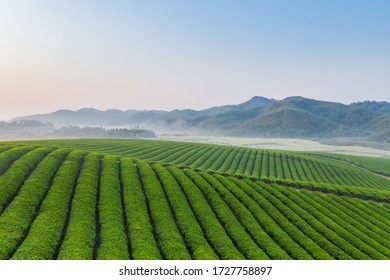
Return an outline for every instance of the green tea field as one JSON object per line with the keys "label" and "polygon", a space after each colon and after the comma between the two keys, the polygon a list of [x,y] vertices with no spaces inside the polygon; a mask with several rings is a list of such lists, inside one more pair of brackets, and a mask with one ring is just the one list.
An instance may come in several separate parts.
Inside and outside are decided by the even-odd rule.
{"label": "green tea field", "polygon": [[223,260],[244,259],[298,259],[302,260],[355,259],[390,259],[390,181],[386,176],[390,175],[390,160],[332,154],[279,151],[195,143],[152,140],[127,140],[84,139],[80,140],[58,140],[7,142],[0,143],[0,259],[27,260],[37,259],[88,260],[95,259],[116,260],[123,259],[146,260],[169,259]]}

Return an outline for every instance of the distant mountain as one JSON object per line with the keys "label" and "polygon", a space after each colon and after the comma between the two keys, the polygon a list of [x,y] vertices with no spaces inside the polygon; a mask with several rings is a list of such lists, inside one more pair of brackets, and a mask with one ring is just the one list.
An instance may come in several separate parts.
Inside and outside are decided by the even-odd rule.
{"label": "distant mountain", "polygon": [[363,101],[365,102],[360,102],[352,103],[351,106],[354,107],[363,109],[371,111],[377,113],[385,115],[390,115],[390,103],[382,101],[383,102],[369,101]]}
{"label": "distant mountain", "polygon": [[82,126],[122,126],[135,125],[150,120],[156,119],[167,112],[161,111],[144,111],[130,110],[124,111],[113,109],[102,111],[91,108],[84,108],[76,111],[66,110],[61,110],[47,114],[40,114],[15,118],[10,121],[15,121],[24,119],[27,120],[34,120],[45,123],[52,123],[57,126],[81,125]]}
{"label": "distant mountain", "polygon": [[5,122],[0,122],[0,135],[3,136],[5,135],[10,136],[16,135],[25,136],[29,136],[34,135],[38,133],[52,133],[55,129],[52,124],[46,123],[42,123],[38,121],[32,120],[17,120],[19,121]]}
{"label": "distant mountain", "polygon": [[242,111],[247,110],[264,107],[265,106],[277,100],[273,99],[268,99],[264,97],[256,96],[254,96],[249,100],[243,103],[236,105],[227,105],[216,107],[214,107],[200,111],[201,115],[208,116],[224,113],[236,111]]}
{"label": "distant mountain", "polygon": [[269,99],[262,97],[256,96],[241,104],[235,105],[226,105],[198,111],[190,109],[180,110],[177,109],[169,112],[156,110],[144,110],[140,111],[134,110],[130,110],[124,111],[113,109],[102,111],[91,108],[83,108],[77,111],[65,110],[61,110],[47,114],[40,114],[15,118],[13,121],[22,119],[33,120],[52,123],[58,126],[79,125],[84,126],[88,125],[101,126],[131,126],[144,123],[148,123],[153,125],[153,123],[162,124],[161,121],[168,123],[182,122],[184,120],[189,120],[198,117],[207,117],[226,112],[241,111],[264,106],[276,100],[272,99]]}
{"label": "distant mountain", "polygon": [[372,139],[388,139],[387,134],[390,130],[390,103],[370,101],[353,103],[349,105],[333,102],[320,101],[297,96],[289,97],[282,100],[269,99],[262,97],[256,96],[245,102],[235,105],[227,105],[201,110],[195,110],[189,109],[168,111],[142,111],[130,110],[126,111],[114,110],[101,111],[94,109],[81,109],[77,111],[61,110],[53,113],[28,116],[17,119],[35,120],[47,123],[52,123],[57,126],[71,125],[92,126],[133,126],[138,124],[156,131],[173,132],[190,132],[237,136],[284,137],[301,137],[305,138],[316,137],[375,137]]}
{"label": "distant mountain", "polygon": [[258,136],[303,137],[322,137],[347,136],[367,136],[367,130],[376,129],[376,122],[385,118],[382,115],[363,109],[353,107],[339,103],[319,101],[300,97],[290,97],[283,100],[272,102],[264,106],[248,110],[223,113],[215,115],[205,119],[195,119],[192,123],[196,126],[207,130],[216,129],[231,135]]}

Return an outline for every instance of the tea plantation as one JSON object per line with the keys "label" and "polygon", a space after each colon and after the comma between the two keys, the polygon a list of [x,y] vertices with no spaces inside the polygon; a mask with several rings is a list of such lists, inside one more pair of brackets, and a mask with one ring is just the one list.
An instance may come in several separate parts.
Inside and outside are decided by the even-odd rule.
{"label": "tea plantation", "polygon": [[0,259],[61,259],[65,260],[92,259],[133,259],[138,260],[175,259],[306,259],[390,259],[390,181],[382,174],[390,174],[390,160],[324,154],[277,151],[194,143],[145,140],[82,139],[78,140],[56,140],[0,143]]}

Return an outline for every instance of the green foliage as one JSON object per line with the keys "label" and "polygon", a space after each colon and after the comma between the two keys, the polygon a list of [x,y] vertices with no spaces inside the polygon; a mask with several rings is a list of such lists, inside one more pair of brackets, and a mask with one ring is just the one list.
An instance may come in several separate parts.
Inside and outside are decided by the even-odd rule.
{"label": "green foliage", "polygon": [[122,158],[121,161],[122,177],[124,201],[126,206],[126,213],[131,244],[131,257],[136,260],[157,260],[162,258],[157,245],[153,232],[153,227],[148,215],[148,212],[145,195],[143,191],[140,179],[137,172],[136,164],[131,158]]}
{"label": "green foliage", "polygon": [[312,201],[308,202],[302,199],[300,193],[294,190],[288,189],[283,189],[282,193],[292,198],[299,206],[304,208],[304,210],[312,216],[316,222],[315,228],[316,226],[324,236],[354,259],[370,259],[370,257],[364,253],[357,247],[350,243],[352,238],[354,241],[354,236],[353,236],[344,229],[335,223],[334,221],[324,214],[320,212],[314,207],[312,205]]}
{"label": "green foliage", "polygon": [[161,165],[157,164],[152,166],[157,175],[163,187],[172,210],[179,229],[190,251],[195,259],[219,259],[206,239],[190,207],[175,178]]}
{"label": "green foliage", "polygon": [[168,259],[190,259],[190,256],[184,243],[184,241],[173,219],[172,214],[167,199],[160,183],[156,175],[149,164],[138,160],[136,163],[150,210],[152,222],[155,226],[155,231],[162,250],[163,258]]}
{"label": "green foliage", "polygon": [[[185,170],[185,172],[197,186],[201,191],[208,202],[208,204],[212,207],[213,211],[220,222],[224,226],[227,233],[234,243],[235,242],[237,247],[244,256],[249,259],[266,258],[266,256],[263,251],[259,248],[248,233],[246,233],[245,228],[241,223],[240,217],[249,213],[241,214],[233,214],[231,209],[229,206],[220,196],[207,181],[198,174],[190,170]],[[251,222],[256,222],[253,218]]]}
{"label": "green foliage", "polygon": [[386,158],[374,157],[368,157],[349,155],[336,154],[326,153],[318,153],[312,155],[317,155],[324,158],[328,158],[340,160],[359,166],[369,170],[376,173],[383,174],[383,175],[390,176],[390,159]]}
{"label": "green foliage", "polygon": [[244,204],[250,209],[251,209],[253,214],[261,218],[265,228],[269,231],[270,236],[274,236],[278,244],[295,259],[330,259],[330,256],[315,243],[309,239],[307,239],[307,236],[301,232],[301,229],[290,223],[288,219],[276,206],[278,200],[274,201],[268,194],[261,189],[259,189],[259,193],[257,193],[250,187],[239,180],[232,178],[235,184],[229,183],[225,178],[219,177],[221,181],[225,181],[225,185],[230,187],[231,192],[235,194],[240,200]]}
{"label": "green foliage", "polygon": [[[251,258],[250,256],[255,259],[260,257],[262,259],[272,258],[285,259],[291,259],[267,234],[267,224],[262,222],[268,218],[264,212],[253,212],[251,208],[244,205],[241,200],[237,199],[235,194],[229,192],[232,182],[222,176],[212,177],[204,173],[199,173],[216,191],[224,200],[227,204],[245,230],[256,244],[256,245],[250,247],[256,248],[257,245],[261,250],[254,251],[249,253],[248,257]],[[218,179],[225,182],[225,186],[220,183]]]}
{"label": "green foliage", "polygon": [[78,151],[73,151],[68,156],[66,160],[61,166],[57,173],[49,190],[39,210],[39,213],[30,228],[27,236],[11,259],[23,259],[27,260],[36,259],[53,259],[54,255],[59,244],[63,228],[65,224],[72,191],[75,186],[84,152]]}
{"label": "green foliage", "polygon": [[[390,190],[390,181],[346,162],[348,156],[342,156],[320,153],[301,153],[285,151],[268,151],[244,148],[180,142],[141,140],[95,139],[91,140],[63,140],[29,141],[35,145],[49,145],[58,147],[81,148],[93,152],[99,152],[121,156],[129,156],[155,162],[170,163],[180,166],[216,171],[221,173],[238,174],[248,177],[266,178],[283,180],[304,181],[312,183],[319,183],[343,185],[350,185],[365,188],[373,188],[385,190]],[[380,166],[386,160],[380,160],[376,166]],[[363,157],[366,162],[371,160]]]}
{"label": "green foliage", "polygon": [[65,260],[91,260],[93,256],[94,247],[96,235],[95,236],[96,229],[95,214],[97,187],[99,180],[99,156],[94,153],[87,155],[79,176],[73,200],[71,206],[70,218],[66,234],[58,255],[58,259]]}
{"label": "green foliage", "polygon": [[240,252],[239,252],[226,232],[213,211],[207,200],[197,186],[191,179],[191,175],[188,176],[179,169],[175,167],[168,167],[168,169],[176,179],[181,186],[183,191],[200,226],[204,232],[206,237],[212,245],[215,251],[221,259],[225,259],[229,260],[236,259],[242,259],[244,258]]}
{"label": "green foliage", "polygon": [[[382,253],[378,252],[375,248],[379,247],[379,248],[383,247],[373,238],[372,233],[370,237],[365,233],[359,230],[361,229],[360,224],[354,225],[353,220],[349,217],[345,215],[336,208],[327,203],[325,200],[306,191],[299,192],[299,194],[302,199],[309,203],[316,208],[318,212],[328,217],[323,219],[323,220],[328,226],[338,232],[339,235],[350,242],[350,243],[372,259],[388,259],[390,256],[390,251],[387,247],[383,248]],[[328,222],[330,219],[332,223]]]}
{"label": "green foliage", "polygon": [[28,177],[38,164],[52,149],[50,148],[38,148],[27,153],[21,157],[17,160],[13,162],[9,169],[0,177],[0,214],[6,206],[6,204],[11,202],[13,197],[16,196],[19,189],[23,184]]}
{"label": "green foliage", "polygon": [[19,193],[0,217],[0,259],[6,259],[11,258],[18,245],[23,241],[30,226],[38,213],[41,204],[51,186],[54,177],[65,156],[70,152],[65,149],[58,149],[50,154],[40,163],[36,169],[27,180],[22,187]]}
{"label": "green foliage", "polygon": [[130,258],[128,250],[127,238],[125,232],[122,215],[121,192],[121,187],[119,177],[119,162],[117,157],[113,156],[105,156],[103,159],[100,186],[100,200],[98,204],[100,231],[100,244],[98,244],[97,258],[103,260],[128,259]]}
{"label": "green foliage", "polygon": [[4,173],[10,166],[12,163],[24,154],[33,149],[33,147],[29,146],[20,146],[22,147],[17,147],[10,149],[6,149],[1,153],[0,154],[0,175]]}
{"label": "green foliage", "polygon": [[[270,214],[286,232],[288,232],[291,237],[315,259],[332,259],[333,257],[328,253],[329,249],[334,249],[334,245],[330,243],[321,235],[316,232],[314,228],[309,225],[301,216],[294,212],[290,205],[287,203],[269,193],[266,188],[259,188],[250,182],[246,184],[244,182],[233,180],[243,191],[257,202],[260,207],[262,202],[269,206],[265,209],[271,210]],[[272,207],[276,208],[272,211]],[[285,246],[289,246],[287,243]]]}

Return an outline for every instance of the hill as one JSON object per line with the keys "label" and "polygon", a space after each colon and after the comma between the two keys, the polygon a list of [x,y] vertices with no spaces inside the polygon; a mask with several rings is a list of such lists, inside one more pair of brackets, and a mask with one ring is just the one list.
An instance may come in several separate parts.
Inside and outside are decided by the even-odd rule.
{"label": "hill", "polygon": [[351,104],[351,106],[371,111],[372,112],[379,113],[383,115],[390,115],[390,103],[382,101],[382,102],[369,101],[365,101],[363,102],[356,102]]}
{"label": "hill", "polygon": [[101,111],[93,109],[83,109],[76,111],[62,110],[49,114],[26,116],[15,120],[25,119],[51,123],[62,126],[66,125],[133,126],[139,124],[152,129],[157,132],[206,133],[218,135],[262,137],[299,137],[303,138],[322,137],[371,137],[370,141],[389,141],[388,133],[390,129],[390,104],[385,102],[369,102],[353,103],[349,105],[333,102],[320,101],[301,97],[290,97],[283,100],[275,100],[256,96],[242,104],[221,106],[198,111],[189,109],[185,110],[174,110],[170,112],[162,111],[140,111],[130,110],[126,111],[112,110]]}
{"label": "hill", "polygon": [[204,119],[194,120],[194,125],[210,131],[215,130],[229,135],[279,137],[320,137],[355,136],[366,136],[372,133],[378,133],[383,127],[379,127],[378,123],[389,125],[390,120],[387,116],[364,109],[338,103],[320,101],[299,97],[292,97],[279,101],[270,103],[265,106],[248,110],[224,113],[220,114]]}
{"label": "hill", "polygon": [[389,229],[390,207],[390,181],[374,173],[351,164],[342,159],[321,154],[308,154],[190,143],[144,140],[79,140],[12,142],[0,144],[0,259],[390,259]]}

